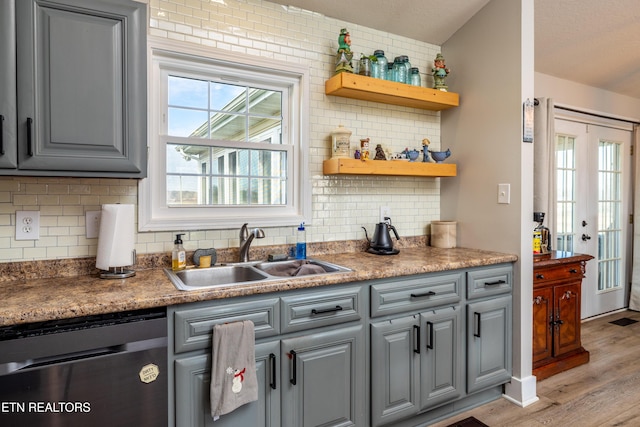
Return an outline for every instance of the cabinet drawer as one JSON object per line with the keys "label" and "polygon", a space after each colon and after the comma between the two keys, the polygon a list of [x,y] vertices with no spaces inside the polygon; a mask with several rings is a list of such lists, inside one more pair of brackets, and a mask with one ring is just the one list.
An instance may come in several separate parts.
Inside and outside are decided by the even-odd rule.
{"label": "cabinet drawer", "polygon": [[464,281],[463,272],[430,276],[426,275],[417,278],[405,279],[400,279],[371,287],[371,316],[378,316],[412,310],[418,310],[445,304],[455,303],[460,300],[460,290]]}
{"label": "cabinet drawer", "polygon": [[213,325],[246,320],[251,320],[254,324],[256,339],[277,335],[279,331],[279,311],[278,298],[272,298],[248,302],[205,306],[198,308],[188,308],[176,310],[174,315],[175,353],[179,353],[211,347]]}
{"label": "cabinet drawer", "polygon": [[541,268],[534,267],[534,285],[547,283],[559,280],[575,278],[581,280],[584,274],[582,263],[576,262],[578,263],[571,263]]}
{"label": "cabinet drawer", "polygon": [[494,295],[511,292],[512,286],[513,275],[511,266],[484,268],[467,272],[467,297],[470,299],[481,298]]}
{"label": "cabinet drawer", "polygon": [[361,319],[362,293],[362,286],[298,295],[281,298],[282,316],[282,325],[281,332],[283,333],[353,321]]}

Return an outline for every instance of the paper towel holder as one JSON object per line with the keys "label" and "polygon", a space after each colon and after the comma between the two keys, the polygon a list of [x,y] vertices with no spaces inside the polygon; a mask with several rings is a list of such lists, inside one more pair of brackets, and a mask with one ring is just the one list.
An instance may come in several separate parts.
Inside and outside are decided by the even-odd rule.
{"label": "paper towel holder", "polygon": [[[101,270],[99,277],[103,279],[122,279],[132,277],[136,274],[135,270],[127,269],[123,266],[117,267],[109,267],[109,270]],[[132,265],[136,265],[136,251],[135,248],[132,252]]]}

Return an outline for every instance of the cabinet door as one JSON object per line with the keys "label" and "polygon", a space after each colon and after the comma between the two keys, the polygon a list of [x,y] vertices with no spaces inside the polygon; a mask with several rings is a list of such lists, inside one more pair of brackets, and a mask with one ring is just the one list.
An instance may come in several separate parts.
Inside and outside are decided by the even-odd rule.
{"label": "cabinet door", "polygon": [[17,145],[16,124],[17,119],[16,112],[16,77],[15,16],[15,0],[0,0],[0,168],[16,169],[17,165],[16,143]]}
{"label": "cabinet door", "polygon": [[258,400],[244,405],[230,413],[222,416],[219,420],[214,423],[212,418],[209,398],[211,359],[209,354],[180,358],[175,361],[175,399],[176,417],[175,426],[180,427],[200,427],[204,426],[221,427],[255,426],[274,427],[280,426],[280,385],[277,381],[278,373],[273,371],[278,366],[280,350],[279,341],[255,345],[258,386]]}
{"label": "cabinet door", "polygon": [[580,309],[581,299],[580,290],[581,286],[580,282],[554,286],[553,294],[555,303],[554,312],[554,356],[558,356],[580,348],[581,346],[580,321]]}
{"label": "cabinet door", "polygon": [[146,170],[146,5],[126,0],[58,0],[51,2],[25,0],[16,2],[17,25],[18,161],[20,170],[73,171],[86,171],[95,176],[109,172],[117,176],[145,177]]}
{"label": "cabinet door", "polygon": [[362,326],[354,326],[287,339],[281,341],[282,365],[282,427],[346,426],[362,426],[364,421],[365,385],[365,374],[364,334]]}
{"label": "cabinet door", "polygon": [[467,392],[471,393],[509,381],[511,376],[512,307],[511,295],[467,304]]}
{"label": "cabinet door", "polygon": [[551,323],[553,320],[553,295],[552,288],[545,288],[541,289],[534,289],[533,296],[533,363],[552,357],[553,344],[552,339],[552,333],[553,327]]}
{"label": "cabinet door", "polygon": [[421,314],[421,330],[424,330],[423,337],[425,342],[420,350],[421,366],[420,384],[421,388],[421,410],[427,409],[457,398],[463,393],[462,353],[462,326],[460,322],[460,309],[449,307],[426,313]]}
{"label": "cabinet door", "polygon": [[420,332],[419,320],[417,316],[408,316],[371,324],[371,418],[372,426],[379,426],[408,417],[418,412],[420,368],[419,352],[421,347],[419,342]]}

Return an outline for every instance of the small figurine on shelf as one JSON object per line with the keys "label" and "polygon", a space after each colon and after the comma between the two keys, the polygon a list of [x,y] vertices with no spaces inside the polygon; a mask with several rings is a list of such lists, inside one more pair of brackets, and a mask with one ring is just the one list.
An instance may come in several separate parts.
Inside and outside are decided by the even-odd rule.
{"label": "small figurine on shelf", "polygon": [[375,149],[376,153],[374,159],[375,160],[386,160],[386,156],[381,144],[377,144]]}
{"label": "small figurine on shelf", "polygon": [[353,73],[354,71],[351,62],[353,58],[353,54],[350,49],[351,42],[350,35],[346,28],[342,28],[338,40],[339,47],[336,54],[336,58],[335,75],[342,72],[346,72]]}
{"label": "small figurine on shelf", "polygon": [[426,138],[425,137],[422,141],[423,157],[423,162],[429,162],[429,154],[428,149],[430,142],[430,140]]}
{"label": "small figurine on shelf", "polygon": [[444,58],[441,53],[438,53],[434,61],[434,67],[432,68],[432,72],[434,79],[434,89],[436,89],[447,92],[449,87],[445,84],[445,79],[448,75],[450,73],[450,69],[446,67]]}
{"label": "small figurine on shelf", "polygon": [[363,160],[369,160],[370,158],[370,138],[364,138],[360,139],[361,146],[360,159]]}

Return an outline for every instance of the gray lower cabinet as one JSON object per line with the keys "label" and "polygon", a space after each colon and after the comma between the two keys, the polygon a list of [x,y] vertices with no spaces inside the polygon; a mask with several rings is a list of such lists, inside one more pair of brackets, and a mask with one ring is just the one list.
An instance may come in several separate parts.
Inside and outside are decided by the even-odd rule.
{"label": "gray lower cabinet", "polygon": [[[347,427],[383,426],[408,427],[428,424],[501,396],[503,384],[511,379],[512,265],[503,264],[382,280],[186,304],[169,307],[170,393],[169,426],[188,427],[218,426]],[[211,335],[214,324],[244,320],[253,320],[256,337],[256,366],[259,382],[259,399],[223,416],[213,424],[209,404]]]}
{"label": "gray lower cabinet", "polygon": [[[448,307],[437,307],[445,295],[447,301],[459,301],[463,277],[461,273],[457,273],[405,280],[400,280],[372,286],[372,295],[388,294],[387,302],[392,305],[403,306],[405,310],[436,304],[436,309],[371,322],[371,426],[380,426],[410,417],[446,402],[456,399],[463,394],[464,388],[460,361],[462,357],[462,339],[461,310],[458,303]],[[372,311],[379,312],[379,299],[372,298]]]}
{"label": "gray lower cabinet", "polygon": [[[223,426],[281,426],[285,427],[320,426],[362,426],[365,418],[365,339],[363,315],[363,286],[344,285],[318,291],[307,290],[287,292],[279,296],[247,297],[175,306],[169,308],[170,330],[170,360],[173,366],[169,376],[175,410],[170,412],[169,424],[180,427]],[[256,366],[259,382],[259,399],[224,415],[214,425],[209,404],[211,333],[214,324],[244,320],[253,320],[256,333]]]}
{"label": "gray lower cabinet", "polygon": [[[258,383],[258,401],[247,404],[235,410],[231,415],[223,416],[215,423],[215,427],[235,427],[239,426],[276,427],[280,426],[280,395],[278,388],[277,369],[275,368],[280,352],[279,341],[258,344],[255,346],[256,368]],[[181,358],[175,361],[175,413],[177,426],[214,426],[209,398],[211,359],[209,354],[201,354],[194,356]]]}
{"label": "gray lower cabinet", "polygon": [[422,425],[500,395],[495,388],[511,380],[511,307],[512,265],[501,265],[496,267],[486,267],[389,280],[371,285],[370,359],[371,367],[371,426],[377,427],[385,425],[404,426]]}
{"label": "gray lower cabinet", "polygon": [[127,177],[146,177],[146,5],[132,0],[0,0],[1,39],[0,44],[0,116],[4,116],[0,154],[0,175],[45,175]]}
{"label": "gray lower cabinet", "polygon": [[511,295],[470,303],[467,307],[467,372],[467,392],[472,393],[510,380],[512,368],[511,361],[511,329],[512,317],[511,310],[512,304]]}

